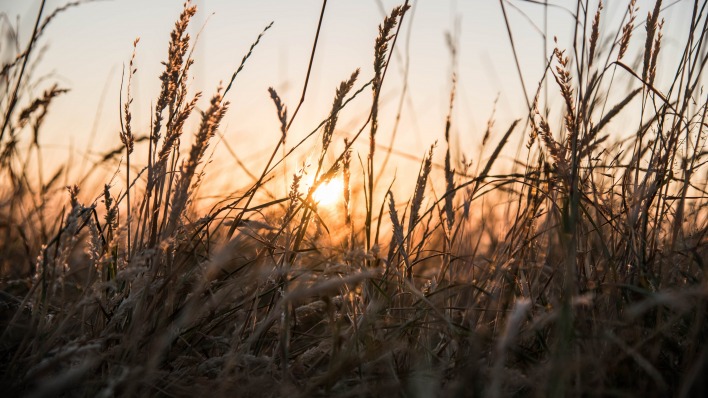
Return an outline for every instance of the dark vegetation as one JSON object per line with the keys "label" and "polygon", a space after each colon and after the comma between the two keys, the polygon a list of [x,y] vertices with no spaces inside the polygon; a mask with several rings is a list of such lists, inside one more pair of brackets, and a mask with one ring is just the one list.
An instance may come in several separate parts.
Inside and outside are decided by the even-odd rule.
{"label": "dark vegetation", "polygon": [[[40,12],[31,40],[0,72],[0,174],[0,371],[4,396],[444,396],[699,396],[707,393],[708,358],[707,289],[704,272],[708,256],[706,172],[706,98],[702,86],[706,61],[707,4],[696,0],[690,21],[680,21],[689,32],[673,81],[655,86],[662,42],[661,0],[643,20],[632,0],[615,35],[604,37],[599,33],[605,17],[595,0],[573,4],[576,21],[574,47],[549,51],[549,65],[522,117],[497,135],[487,132],[484,155],[474,165],[456,160],[450,137],[452,118],[448,116],[445,139],[422,160],[418,176],[400,176],[393,186],[416,184],[412,198],[393,197],[396,190],[378,178],[388,154],[378,148],[379,97],[401,25],[405,23],[409,3],[394,9],[380,26],[373,53],[374,76],[354,72],[337,87],[331,109],[307,139],[294,145],[286,139],[298,109],[291,113],[274,89],[270,91],[283,134],[255,183],[222,196],[211,209],[196,206],[193,199],[202,181],[211,178],[204,156],[229,106],[225,99],[242,68],[196,112],[200,95],[187,92],[192,62],[187,27],[197,8],[186,4],[173,29],[149,133],[138,135],[131,123],[133,58],[124,72],[121,133],[103,161],[119,171],[94,201],[80,201],[79,190],[97,191],[73,181],[64,189],[65,165],[44,176],[40,135],[48,109],[66,90],[55,84],[34,98],[28,88],[29,68],[39,36],[49,34],[49,22],[64,9]],[[334,127],[353,96],[371,96],[370,113],[354,137],[341,146]],[[307,188],[301,171],[283,176],[278,165],[296,146],[321,147],[314,166],[314,185]],[[345,181],[338,220],[328,223],[313,196],[316,187],[338,177]],[[543,86],[563,98],[562,118],[556,124],[539,100]],[[498,160],[513,135],[527,144],[508,173]],[[290,193],[272,196],[268,186],[287,177]],[[369,139],[368,154],[352,152],[352,143]],[[625,63],[629,47],[642,47],[637,62]],[[189,118],[198,118],[196,131],[185,131]],[[435,163],[434,151],[444,151],[444,165]],[[179,141],[191,143],[180,152]]]}

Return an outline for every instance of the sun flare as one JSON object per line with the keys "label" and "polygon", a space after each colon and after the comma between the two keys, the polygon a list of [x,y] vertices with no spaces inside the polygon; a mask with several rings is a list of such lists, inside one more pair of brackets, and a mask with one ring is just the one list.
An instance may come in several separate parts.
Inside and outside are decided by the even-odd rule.
{"label": "sun flare", "polygon": [[334,178],[329,181],[324,182],[317,188],[313,194],[314,201],[321,205],[326,206],[330,206],[336,204],[343,195],[343,182],[341,178]]}

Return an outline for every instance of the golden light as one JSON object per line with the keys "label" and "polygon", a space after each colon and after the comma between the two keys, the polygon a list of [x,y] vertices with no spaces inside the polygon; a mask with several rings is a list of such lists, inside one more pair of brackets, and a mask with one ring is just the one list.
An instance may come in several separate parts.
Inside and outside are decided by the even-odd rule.
{"label": "golden light", "polygon": [[326,206],[330,206],[336,204],[343,195],[343,182],[341,178],[334,178],[329,181],[323,183],[317,188],[313,194],[314,201],[321,205]]}

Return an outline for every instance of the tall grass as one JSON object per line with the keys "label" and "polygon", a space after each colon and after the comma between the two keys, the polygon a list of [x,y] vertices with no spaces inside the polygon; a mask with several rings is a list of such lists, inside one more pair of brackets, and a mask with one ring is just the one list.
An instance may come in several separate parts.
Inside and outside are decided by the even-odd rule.
{"label": "tall grass", "polygon": [[[378,144],[381,90],[408,4],[395,8],[383,21],[373,48],[374,75],[366,78],[357,69],[336,88],[332,106],[305,139],[288,147],[288,130],[305,98],[310,69],[296,110],[288,119],[288,107],[274,89],[269,89],[281,135],[261,174],[252,176],[255,182],[221,198],[211,209],[196,205],[194,199],[210,172],[204,157],[229,107],[232,84],[266,31],[262,32],[225,87],[218,85],[204,109],[195,114],[202,93],[189,94],[187,81],[193,61],[187,28],[197,9],[187,1],[173,28],[148,136],[137,136],[132,125],[132,84],[138,40],[123,79],[119,147],[102,159],[121,176],[97,187],[74,185],[67,164],[45,177],[40,136],[48,109],[67,90],[54,84],[35,99],[28,88],[26,68],[38,38],[63,7],[45,17],[43,1],[30,41],[1,71],[0,196],[0,345],[2,390],[11,395],[66,396],[389,396],[699,396],[708,392],[704,376],[708,370],[705,263],[708,257],[705,128],[708,105],[702,91],[708,17],[705,3],[695,2],[684,47],[673,80],[657,83],[663,36],[662,1],[657,1],[645,21],[640,19],[634,0],[612,39],[601,2],[577,1],[572,48],[553,48],[532,101],[497,138],[491,118],[476,165],[456,158],[452,130],[456,75],[456,44],[449,38],[453,70],[448,119],[441,121],[446,139],[443,166],[436,163],[434,144],[423,157],[418,173],[379,187]],[[337,122],[351,100],[371,88],[371,111],[356,134],[338,145]],[[318,147],[312,183],[305,183],[306,169],[282,176],[278,166],[304,146]],[[315,200],[315,189],[342,174],[344,183],[342,206],[330,211]],[[527,144],[510,171],[497,161],[514,135]],[[556,122],[539,100],[545,87],[562,101],[561,118]],[[624,62],[643,33],[647,34],[634,68]],[[368,153],[357,154],[353,146],[365,130],[369,133]],[[400,188],[410,176],[414,194],[401,202]],[[290,190],[280,197],[270,187],[288,179]],[[80,191],[99,192],[97,199],[84,201]],[[187,152],[179,150],[181,140],[192,141]],[[199,119],[194,132],[186,121]],[[317,33],[326,13],[324,0]]]}

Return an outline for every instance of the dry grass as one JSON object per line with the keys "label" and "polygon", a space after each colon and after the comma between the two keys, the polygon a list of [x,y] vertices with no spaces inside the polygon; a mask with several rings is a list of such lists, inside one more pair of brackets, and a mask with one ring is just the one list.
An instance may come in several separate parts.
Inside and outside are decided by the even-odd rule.
{"label": "dry grass", "polygon": [[[331,109],[309,137],[287,149],[288,131],[307,90],[290,119],[284,101],[270,88],[282,136],[256,182],[204,209],[192,203],[203,180],[211,178],[205,163],[206,151],[228,109],[226,96],[243,63],[224,90],[219,86],[202,113],[187,154],[178,149],[201,94],[189,95],[186,82],[193,61],[186,29],[197,9],[187,2],[174,27],[148,138],[134,135],[131,123],[133,56],[125,73],[119,149],[103,157],[125,180],[110,180],[98,187],[61,186],[70,166],[62,166],[46,178],[39,137],[45,115],[66,90],[54,85],[37,98],[29,97],[25,69],[37,38],[63,8],[45,17],[38,15],[33,36],[23,51],[2,67],[0,155],[0,289],[0,366],[2,391],[13,396],[284,396],[699,396],[708,393],[707,288],[704,273],[708,256],[706,116],[708,109],[701,87],[705,60],[707,5],[696,3],[686,47],[672,81],[655,87],[662,37],[661,0],[642,22],[632,0],[612,42],[603,40],[608,33],[601,3],[578,2],[574,48],[554,48],[534,99],[472,172],[471,163],[455,160],[451,129],[457,69],[453,67],[444,166],[435,165],[433,144],[411,182],[413,196],[406,202],[395,201],[393,186],[379,188],[376,153],[381,89],[408,3],[394,9],[382,23],[374,47],[374,76],[362,85],[358,69],[336,89]],[[370,87],[373,93],[370,116],[336,154],[336,125],[350,100]],[[279,165],[299,147],[319,147],[313,183],[306,187],[301,169],[292,176],[279,175]],[[316,187],[344,175],[344,204],[332,221],[313,197]],[[513,171],[504,173],[496,161],[514,133],[528,134],[527,151],[516,159]],[[635,25],[644,24],[647,35],[638,72],[620,61],[630,52]],[[555,124],[537,98],[547,84],[563,100],[562,118]],[[641,112],[638,125],[620,125],[624,142],[609,137],[613,120],[636,120],[634,112]],[[352,146],[368,126],[368,154],[356,154]],[[291,179],[289,192],[278,198],[268,189],[283,179]],[[98,198],[84,204],[79,189],[101,192]],[[449,37],[453,65],[457,49]],[[485,148],[495,123],[490,119]],[[244,57],[245,64],[263,34]]]}

